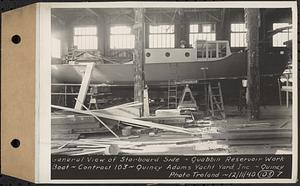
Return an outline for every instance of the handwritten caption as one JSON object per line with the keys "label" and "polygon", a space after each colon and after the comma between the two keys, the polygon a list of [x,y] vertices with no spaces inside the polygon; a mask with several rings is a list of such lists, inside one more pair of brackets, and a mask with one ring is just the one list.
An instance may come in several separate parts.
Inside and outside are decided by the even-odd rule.
{"label": "handwritten caption", "polygon": [[239,155],[217,156],[101,156],[66,156],[52,155],[51,162],[51,175],[52,179],[149,179],[153,178],[158,179],[263,179],[286,178],[291,178],[291,155]]}

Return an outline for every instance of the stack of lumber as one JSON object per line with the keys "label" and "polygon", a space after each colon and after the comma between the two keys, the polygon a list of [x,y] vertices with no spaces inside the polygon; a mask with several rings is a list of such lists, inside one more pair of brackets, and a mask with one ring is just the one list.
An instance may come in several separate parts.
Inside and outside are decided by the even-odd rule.
{"label": "stack of lumber", "polygon": [[279,123],[256,122],[258,123],[233,124],[219,125],[218,132],[210,134],[212,138],[210,139],[224,141],[220,143],[226,144],[230,146],[257,146],[280,147],[291,147],[292,137],[292,129],[289,127],[285,127],[288,121],[289,120]]}
{"label": "stack of lumber", "polygon": [[167,125],[163,124],[155,123],[156,122],[143,121],[139,119],[130,118],[113,114],[109,114],[105,111],[99,110],[91,112],[91,111],[78,110],[61,106],[51,105],[52,108],[59,109],[70,112],[78,113],[79,114],[83,114],[91,116],[92,115],[95,117],[101,118],[101,120],[103,119],[107,119],[122,122],[123,124],[127,124],[144,127],[155,128],[167,131],[171,131],[180,133],[191,134],[195,134],[193,130],[190,130],[185,128]]}
{"label": "stack of lumber", "polygon": [[51,121],[51,134],[52,140],[69,140],[76,139],[81,135],[79,134],[90,133],[96,133],[107,132],[107,129],[103,128],[100,128],[99,123],[96,119],[91,116],[81,115],[75,114],[52,114]]}

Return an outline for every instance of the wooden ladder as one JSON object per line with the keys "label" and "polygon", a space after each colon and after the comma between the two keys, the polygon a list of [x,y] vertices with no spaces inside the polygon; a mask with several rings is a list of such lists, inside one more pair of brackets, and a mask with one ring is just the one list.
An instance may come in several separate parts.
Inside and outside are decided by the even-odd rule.
{"label": "wooden ladder", "polygon": [[224,109],[224,105],[222,93],[221,86],[220,82],[215,83],[209,82],[208,84],[208,88],[209,106],[209,110],[212,116],[213,117],[220,118],[221,116],[221,119],[225,119],[226,117]]}
{"label": "wooden ladder", "polygon": [[177,85],[175,81],[173,80],[169,80],[168,83],[168,106],[169,110],[171,108],[177,108]]}

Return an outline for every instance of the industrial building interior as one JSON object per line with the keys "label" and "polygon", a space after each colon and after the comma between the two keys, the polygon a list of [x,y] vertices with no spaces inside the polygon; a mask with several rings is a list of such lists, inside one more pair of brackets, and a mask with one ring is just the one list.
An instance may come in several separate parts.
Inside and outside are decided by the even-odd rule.
{"label": "industrial building interior", "polygon": [[52,75],[51,102],[52,106],[51,115],[52,153],[72,155],[101,154],[174,154],[178,155],[193,154],[217,154],[292,153],[292,62],[291,55],[292,9],[273,9],[211,8],[59,8],[51,10],[51,69]]}

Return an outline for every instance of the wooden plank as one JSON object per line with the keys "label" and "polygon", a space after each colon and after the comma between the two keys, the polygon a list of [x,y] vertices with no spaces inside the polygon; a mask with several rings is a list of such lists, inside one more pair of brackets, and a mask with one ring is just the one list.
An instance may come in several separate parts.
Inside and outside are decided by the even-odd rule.
{"label": "wooden plank", "polygon": [[68,123],[64,125],[61,124],[57,125],[51,125],[51,130],[64,130],[64,129],[68,130],[77,129],[92,128],[97,128],[101,127],[99,125],[99,123],[88,123],[76,124],[72,124]]}
{"label": "wooden plank", "polygon": [[[260,132],[292,132],[292,129],[286,128],[252,128],[248,129],[231,129],[223,130],[223,132],[234,133],[251,133],[255,132],[253,133]],[[220,131],[222,131],[221,129]]]}
{"label": "wooden plank", "polygon": [[[152,122],[143,121],[135,119],[118,116],[114,115],[101,113],[102,112],[98,110],[96,114],[96,112],[92,112],[97,116],[103,118],[105,118],[120,121],[125,122],[124,124],[128,123],[132,123],[138,125],[144,126],[152,128],[156,128],[164,130],[182,133],[190,134],[194,134],[193,132],[187,129],[182,128],[178,127],[165,125]],[[78,110],[61,106],[51,105],[52,108],[61,109],[67,111],[84,114],[90,115],[91,114],[86,111]]]}
{"label": "wooden plank", "polygon": [[146,86],[145,90],[144,88],[143,101],[143,113],[144,111],[143,116],[145,117],[149,117],[150,115],[149,100],[148,91],[148,87]]}
{"label": "wooden plank", "polygon": [[138,107],[142,106],[142,103],[135,101],[137,102],[131,102],[115,106],[103,109],[104,110],[112,110],[121,108],[134,107]]}
{"label": "wooden plank", "polygon": [[290,138],[292,137],[292,133],[290,132],[275,132],[277,133],[271,132],[263,132],[259,133],[254,133],[232,134],[209,134],[213,137],[212,138],[217,140],[220,139],[225,139],[229,140],[234,139],[267,139],[286,138]]}
{"label": "wooden plank", "polygon": [[78,139],[80,134],[52,134],[51,137],[52,140],[73,140]]}
{"label": "wooden plank", "polygon": [[[88,63],[86,66],[85,74],[84,74],[81,84],[79,92],[77,99],[81,102],[84,102],[86,97],[87,91],[88,91],[90,82],[93,69],[94,65],[94,63]],[[82,109],[82,105],[80,103],[76,102],[75,107],[75,109],[80,110]]]}
{"label": "wooden plank", "polygon": [[82,134],[97,133],[108,133],[109,131],[105,128],[86,128],[82,129],[74,129],[73,128],[72,133],[78,134]]}
{"label": "wooden plank", "polygon": [[290,138],[284,138],[282,139],[275,139],[277,140],[272,139],[260,140],[261,139],[243,140],[232,140],[224,142],[228,145],[233,146],[252,145],[266,145],[283,144],[291,144],[291,142],[292,142]]}
{"label": "wooden plank", "polygon": [[96,119],[91,116],[83,115],[68,115],[70,114],[58,115],[52,114],[51,117],[51,125],[64,124],[70,123],[71,124],[76,124],[93,123],[97,123]]}
{"label": "wooden plank", "polygon": [[65,148],[63,149],[52,149],[51,152],[53,154],[62,154],[68,152],[77,152],[78,153],[83,151],[83,149],[77,148]]}

